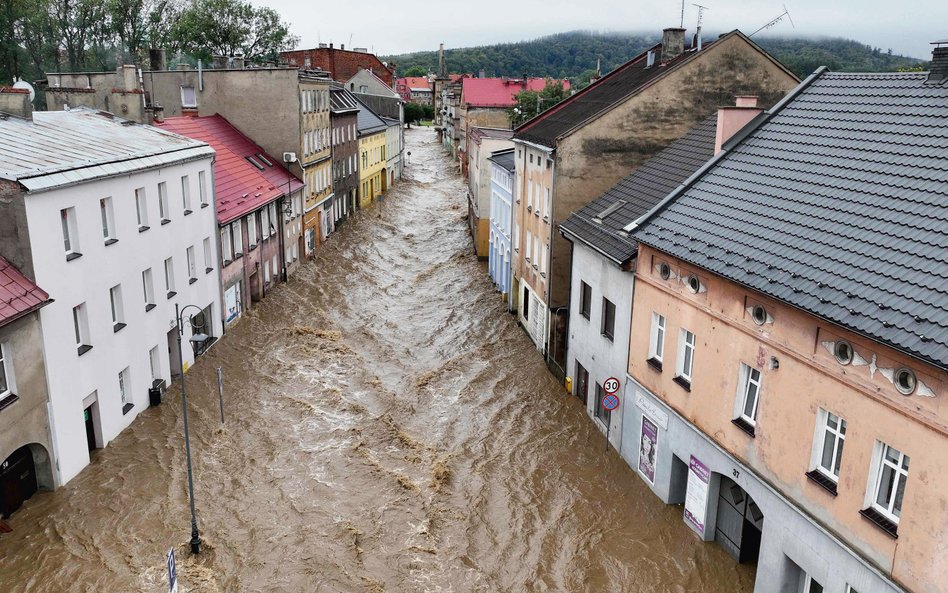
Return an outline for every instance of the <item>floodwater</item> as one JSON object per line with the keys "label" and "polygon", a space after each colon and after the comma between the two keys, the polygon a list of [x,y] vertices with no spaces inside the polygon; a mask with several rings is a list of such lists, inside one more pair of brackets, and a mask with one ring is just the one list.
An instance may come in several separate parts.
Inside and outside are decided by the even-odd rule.
{"label": "floodwater", "polygon": [[[198,522],[205,545],[198,558],[186,551],[190,532],[179,387],[172,385],[162,406],[145,411],[74,480],[54,493],[38,493],[8,521],[15,531],[0,535],[0,592],[167,592],[165,553],[177,548],[180,591],[367,592],[752,592],[754,571],[736,564],[715,544],[701,543],[681,520],[681,507],[663,505],[614,451],[604,452],[604,439],[585,415],[582,405],[556,382],[491,285],[483,263],[475,259],[465,221],[465,189],[429,129],[412,129],[405,133],[411,155],[404,180],[387,194],[381,213],[374,206],[347,222],[293,278],[258,305],[187,374]],[[226,425],[220,425],[215,368],[224,368]]]}

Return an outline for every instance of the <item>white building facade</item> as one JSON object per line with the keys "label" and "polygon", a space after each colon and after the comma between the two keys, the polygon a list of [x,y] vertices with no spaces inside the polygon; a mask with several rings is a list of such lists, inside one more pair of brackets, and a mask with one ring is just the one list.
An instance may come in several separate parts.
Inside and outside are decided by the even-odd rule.
{"label": "white building facade", "polygon": [[512,198],[515,167],[514,162],[513,149],[495,151],[488,160],[490,171],[490,242],[488,266],[490,276],[496,288],[505,298],[508,304],[508,310],[513,310],[511,290],[511,254]]}
{"label": "white building facade", "polygon": [[[20,186],[20,195],[7,208],[27,225],[18,242],[4,241],[0,247],[49,292],[53,302],[40,311],[48,378],[53,442],[58,454],[57,483],[67,483],[89,463],[91,450],[106,446],[149,405],[149,388],[166,386],[179,372],[175,305],[182,307],[185,320],[193,317],[194,329],[185,324],[181,347],[185,373],[208,342],[191,346],[192,334],[205,334],[212,340],[221,335],[221,298],[216,214],[213,185],[213,150],[205,144],[146,126],[128,125],[88,110],[36,114],[35,121],[0,121],[0,134],[20,138],[23,155],[0,154],[0,178]],[[39,154],[56,164],[45,168],[32,165],[31,154]]]}

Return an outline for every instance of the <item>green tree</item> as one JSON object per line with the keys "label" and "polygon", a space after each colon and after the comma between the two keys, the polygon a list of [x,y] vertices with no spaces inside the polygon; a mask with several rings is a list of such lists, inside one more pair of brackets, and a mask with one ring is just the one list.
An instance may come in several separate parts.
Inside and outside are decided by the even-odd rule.
{"label": "green tree", "polygon": [[407,103],[404,107],[404,117],[405,121],[409,126],[413,123],[416,123],[425,117],[425,113],[424,106],[416,103]]}
{"label": "green tree", "polygon": [[427,71],[424,67],[420,66],[412,66],[404,71],[402,75],[404,77],[422,77],[427,75]]}
{"label": "green tree", "polygon": [[291,48],[298,42],[298,38],[290,33],[289,26],[273,8],[255,7],[245,0],[194,0],[190,6],[184,9],[174,26],[171,35],[183,51],[202,59],[209,59],[214,55],[241,55],[251,61],[274,60],[280,51]]}
{"label": "green tree", "polygon": [[569,95],[564,86],[562,81],[555,81],[547,78],[543,91],[532,91],[528,90],[522,91],[515,96],[516,104],[507,112],[513,125],[517,126],[535,117],[559,103]]}

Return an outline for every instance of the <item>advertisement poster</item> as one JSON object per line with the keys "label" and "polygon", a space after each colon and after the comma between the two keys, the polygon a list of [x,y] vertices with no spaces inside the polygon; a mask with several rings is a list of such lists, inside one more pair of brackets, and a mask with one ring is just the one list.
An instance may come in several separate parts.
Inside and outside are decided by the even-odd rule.
{"label": "advertisement poster", "polygon": [[240,293],[239,282],[229,288],[225,293],[226,322],[229,323],[238,317],[240,313]]}
{"label": "advertisement poster", "polygon": [[704,534],[707,504],[710,476],[710,470],[692,455],[690,458],[684,516],[687,522],[696,529],[700,536]]}
{"label": "advertisement poster", "polygon": [[638,467],[643,476],[647,479],[650,484],[654,484],[655,478],[655,461],[657,444],[658,430],[657,426],[647,417],[643,414],[642,420],[639,458]]}

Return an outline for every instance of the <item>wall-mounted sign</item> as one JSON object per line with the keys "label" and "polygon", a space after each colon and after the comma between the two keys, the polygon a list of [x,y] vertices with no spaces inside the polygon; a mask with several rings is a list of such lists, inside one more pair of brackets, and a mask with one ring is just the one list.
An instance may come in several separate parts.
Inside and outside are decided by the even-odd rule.
{"label": "wall-mounted sign", "polygon": [[684,518],[700,535],[704,535],[710,477],[710,470],[699,460],[692,455],[690,459],[685,503]]}

